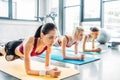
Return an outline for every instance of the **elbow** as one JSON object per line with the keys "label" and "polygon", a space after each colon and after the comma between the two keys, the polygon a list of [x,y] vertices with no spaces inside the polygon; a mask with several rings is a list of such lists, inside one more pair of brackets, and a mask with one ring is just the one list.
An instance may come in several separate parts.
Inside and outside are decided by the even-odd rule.
{"label": "elbow", "polygon": [[66,53],[64,52],[62,52],[62,55],[63,59],[66,59]]}
{"label": "elbow", "polygon": [[82,51],[85,52],[85,50]]}
{"label": "elbow", "polygon": [[84,53],[86,50],[83,50]]}
{"label": "elbow", "polygon": [[30,70],[26,70],[26,74],[29,75],[31,75],[31,71]]}
{"label": "elbow", "polygon": [[50,63],[46,63],[45,66],[49,66]]}
{"label": "elbow", "polygon": [[64,57],[63,55],[63,59],[66,59],[65,55]]}
{"label": "elbow", "polygon": [[83,50],[84,53],[86,51],[84,47]]}
{"label": "elbow", "polygon": [[67,59],[67,58],[64,54],[63,59]]}
{"label": "elbow", "polygon": [[68,59],[65,57],[63,57],[63,59]]}
{"label": "elbow", "polygon": [[83,45],[82,48],[83,52],[85,52],[85,45]]}

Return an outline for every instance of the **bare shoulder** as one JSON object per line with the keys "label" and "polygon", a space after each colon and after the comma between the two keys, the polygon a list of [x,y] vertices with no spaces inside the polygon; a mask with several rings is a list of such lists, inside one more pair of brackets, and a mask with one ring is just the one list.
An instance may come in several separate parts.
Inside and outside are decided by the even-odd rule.
{"label": "bare shoulder", "polygon": [[87,40],[88,36],[89,35],[85,35],[83,39],[85,42]]}
{"label": "bare shoulder", "polygon": [[63,42],[67,42],[67,40],[71,40],[72,38],[72,36],[68,35],[64,36],[63,36],[62,40]]}
{"label": "bare shoulder", "polygon": [[84,37],[86,40],[89,36],[90,35],[85,35]]}
{"label": "bare shoulder", "polygon": [[34,37],[30,37],[28,38],[23,42],[26,43],[31,43],[31,45],[34,41]]}

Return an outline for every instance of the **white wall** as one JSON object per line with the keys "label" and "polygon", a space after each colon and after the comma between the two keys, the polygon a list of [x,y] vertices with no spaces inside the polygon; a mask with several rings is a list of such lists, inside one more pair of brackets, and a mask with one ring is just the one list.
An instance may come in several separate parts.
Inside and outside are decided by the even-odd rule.
{"label": "white wall", "polygon": [[[40,22],[34,22],[22,21],[8,20],[0,20],[0,41],[5,41],[5,42],[9,40],[14,40],[22,38],[26,38],[30,36],[33,36],[36,30],[41,24]],[[40,16],[44,16],[49,13],[49,8],[50,4],[49,6],[49,0],[40,0]]]}
{"label": "white wall", "polygon": [[14,40],[22,38],[26,38],[30,36],[33,36],[36,30],[36,29],[42,24],[38,22],[34,22],[20,21],[16,21],[4,20],[0,20],[0,41],[3,41]]}

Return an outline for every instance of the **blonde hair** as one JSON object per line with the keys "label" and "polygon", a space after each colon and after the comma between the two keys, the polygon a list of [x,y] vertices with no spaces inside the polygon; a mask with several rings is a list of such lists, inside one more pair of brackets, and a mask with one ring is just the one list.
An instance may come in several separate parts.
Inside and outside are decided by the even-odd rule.
{"label": "blonde hair", "polygon": [[73,31],[73,38],[77,38],[75,37],[78,36],[79,33],[84,31],[85,30],[81,27],[75,27]]}

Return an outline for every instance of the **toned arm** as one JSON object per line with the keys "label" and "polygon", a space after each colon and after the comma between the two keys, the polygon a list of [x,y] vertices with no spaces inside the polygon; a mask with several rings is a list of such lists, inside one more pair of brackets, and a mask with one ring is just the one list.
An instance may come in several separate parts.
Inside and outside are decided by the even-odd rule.
{"label": "toned arm", "polygon": [[45,66],[49,66],[50,64],[50,59],[51,47],[47,47],[46,53],[46,57],[45,60],[46,58],[45,62]]}
{"label": "toned arm", "polygon": [[83,51],[84,52],[89,52],[93,50],[86,49],[86,45],[88,36],[86,35],[84,38],[83,45],[83,49],[82,47]]}
{"label": "toned arm", "polygon": [[34,38],[32,37],[30,38],[26,41],[26,42],[24,46],[24,60],[26,73],[30,75],[39,75],[39,71],[33,70],[31,70],[30,65],[31,64],[30,59],[30,54],[33,47],[34,42]]}
{"label": "toned arm", "polygon": [[[67,56],[66,53],[66,49],[67,39],[65,38],[63,38],[62,43],[62,54],[64,59],[80,59],[76,56]],[[76,49],[77,50],[77,45],[76,46],[75,45]],[[77,51],[75,51],[76,54],[77,52]]]}
{"label": "toned arm", "polygon": [[75,54],[78,54],[78,43],[76,41],[75,46]]}

